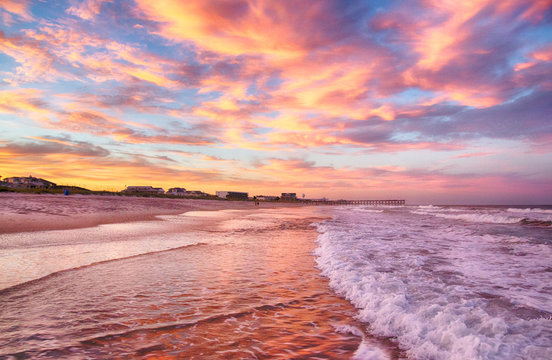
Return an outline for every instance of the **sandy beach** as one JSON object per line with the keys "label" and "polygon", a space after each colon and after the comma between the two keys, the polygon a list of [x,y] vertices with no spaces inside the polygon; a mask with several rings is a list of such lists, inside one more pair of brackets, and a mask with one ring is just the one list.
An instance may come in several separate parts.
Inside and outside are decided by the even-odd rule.
{"label": "sandy beach", "polygon": [[[212,210],[235,209],[243,210],[256,208],[253,202],[166,198],[152,198],[121,196],[75,195],[68,196],[45,194],[32,194],[0,193],[0,234],[21,232],[83,228],[106,224],[148,220],[155,220],[156,216],[181,214],[188,211],[197,210],[207,211]],[[268,208],[298,206],[294,204],[262,202],[259,208]]]}
{"label": "sandy beach", "polygon": [[281,204],[262,204],[256,208],[255,203],[127,197],[26,195],[2,194],[3,213],[0,238],[0,306],[3,310],[0,325],[0,357],[60,359],[87,358],[139,358],[143,357],[205,359],[304,358],[309,357],[348,359],[356,355],[376,353],[396,357],[399,351],[383,339],[370,336],[354,318],[355,308],[345,300],[336,296],[316,267],[313,255],[317,233],[313,224],[325,220],[322,209]]}

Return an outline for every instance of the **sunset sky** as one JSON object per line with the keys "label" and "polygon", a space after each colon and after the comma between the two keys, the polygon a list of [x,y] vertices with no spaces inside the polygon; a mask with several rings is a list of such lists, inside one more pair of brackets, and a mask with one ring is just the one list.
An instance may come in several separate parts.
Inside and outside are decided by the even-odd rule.
{"label": "sunset sky", "polygon": [[246,191],[253,195],[306,194],[306,198],[357,199],[406,199],[409,204],[552,204],[552,0],[483,0],[479,1],[427,0],[414,1],[134,0],[42,1],[0,0],[0,173],[2,177],[34,175],[62,184],[119,191],[128,185],[176,186],[213,193],[218,190]]}

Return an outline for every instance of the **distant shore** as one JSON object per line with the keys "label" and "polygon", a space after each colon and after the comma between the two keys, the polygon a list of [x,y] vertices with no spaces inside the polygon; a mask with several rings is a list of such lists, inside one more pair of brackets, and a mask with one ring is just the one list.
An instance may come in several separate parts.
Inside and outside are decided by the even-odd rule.
{"label": "distant shore", "polygon": [[[40,194],[0,193],[0,234],[33,231],[58,230],[90,227],[105,224],[138,221],[155,220],[157,215],[171,215],[184,213],[188,211],[206,211],[230,209],[256,209],[255,202],[246,201],[229,201],[215,200],[156,198],[134,197],[130,196],[76,195],[65,196],[56,194]],[[261,202],[259,208],[269,208],[302,206],[298,203],[285,203]]]}

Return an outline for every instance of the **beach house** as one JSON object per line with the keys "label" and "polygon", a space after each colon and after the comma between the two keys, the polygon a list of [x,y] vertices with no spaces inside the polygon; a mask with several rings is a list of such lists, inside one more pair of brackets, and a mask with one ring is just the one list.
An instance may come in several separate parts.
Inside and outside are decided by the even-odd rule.
{"label": "beach house", "polygon": [[180,196],[186,196],[187,194],[187,192],[185,188],[182,188],[177,187],[173,188],[170,188],[166,193],[167,195]]}
{"label": "beach house", "polygon": [[279,200],[279,197],[275,196],[258,195],[254,197],[260,201],[274,201]]}
{"label": "beach house", "polygon": [[248,198],[248,193],[246,192],[223,191],[216,191],[216,196],[220,198],[228,199],[233,200],[247,200]]}
{"label": "beach house", "polygon": [[293,201],[297,200],[297,196],[296,193],[281,193],[281,200],[286,201]]}
{"label": "beach house", "polygon": [[186,191],[186,197],[195,197],[197,198],[202,197],[206,197],[210,196],[210,195],[201,191],[195,190],[193,191]]}
{"label": "beach house", "polygon": [[41,178],[36,178],[31,175],[27,177],[13,177],[5,178],[2,185],[15,188],[53,188],[58,186],[54,183]]}
{"label": "beach house", "polygon": [[164,189],[160,188],[156,188],[151,186],[127,186],[125,190],[121,192],[128,193],[146,193],[159,194],[163,194],[165,193]]}

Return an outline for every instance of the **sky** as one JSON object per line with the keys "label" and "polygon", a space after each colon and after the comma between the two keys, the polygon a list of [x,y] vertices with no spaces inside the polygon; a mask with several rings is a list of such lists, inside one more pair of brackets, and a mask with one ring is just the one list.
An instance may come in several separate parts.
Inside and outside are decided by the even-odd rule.
{"label": "sky", "polygon": [[217,191],[245,191],[252,195],[278,195],[283,192],[296,192],[299,197],[341,199],[404,199],[411,204],[552,204],[552,0],[428,0],[394,1],[327,0],[307,1],[283,0],[125,0],[48,1],[0,0],[0,176],[5,177],[34,175],[60,184],[80,186],[96,190],[121,190],[130,185],[178,187],[210,193]]}

